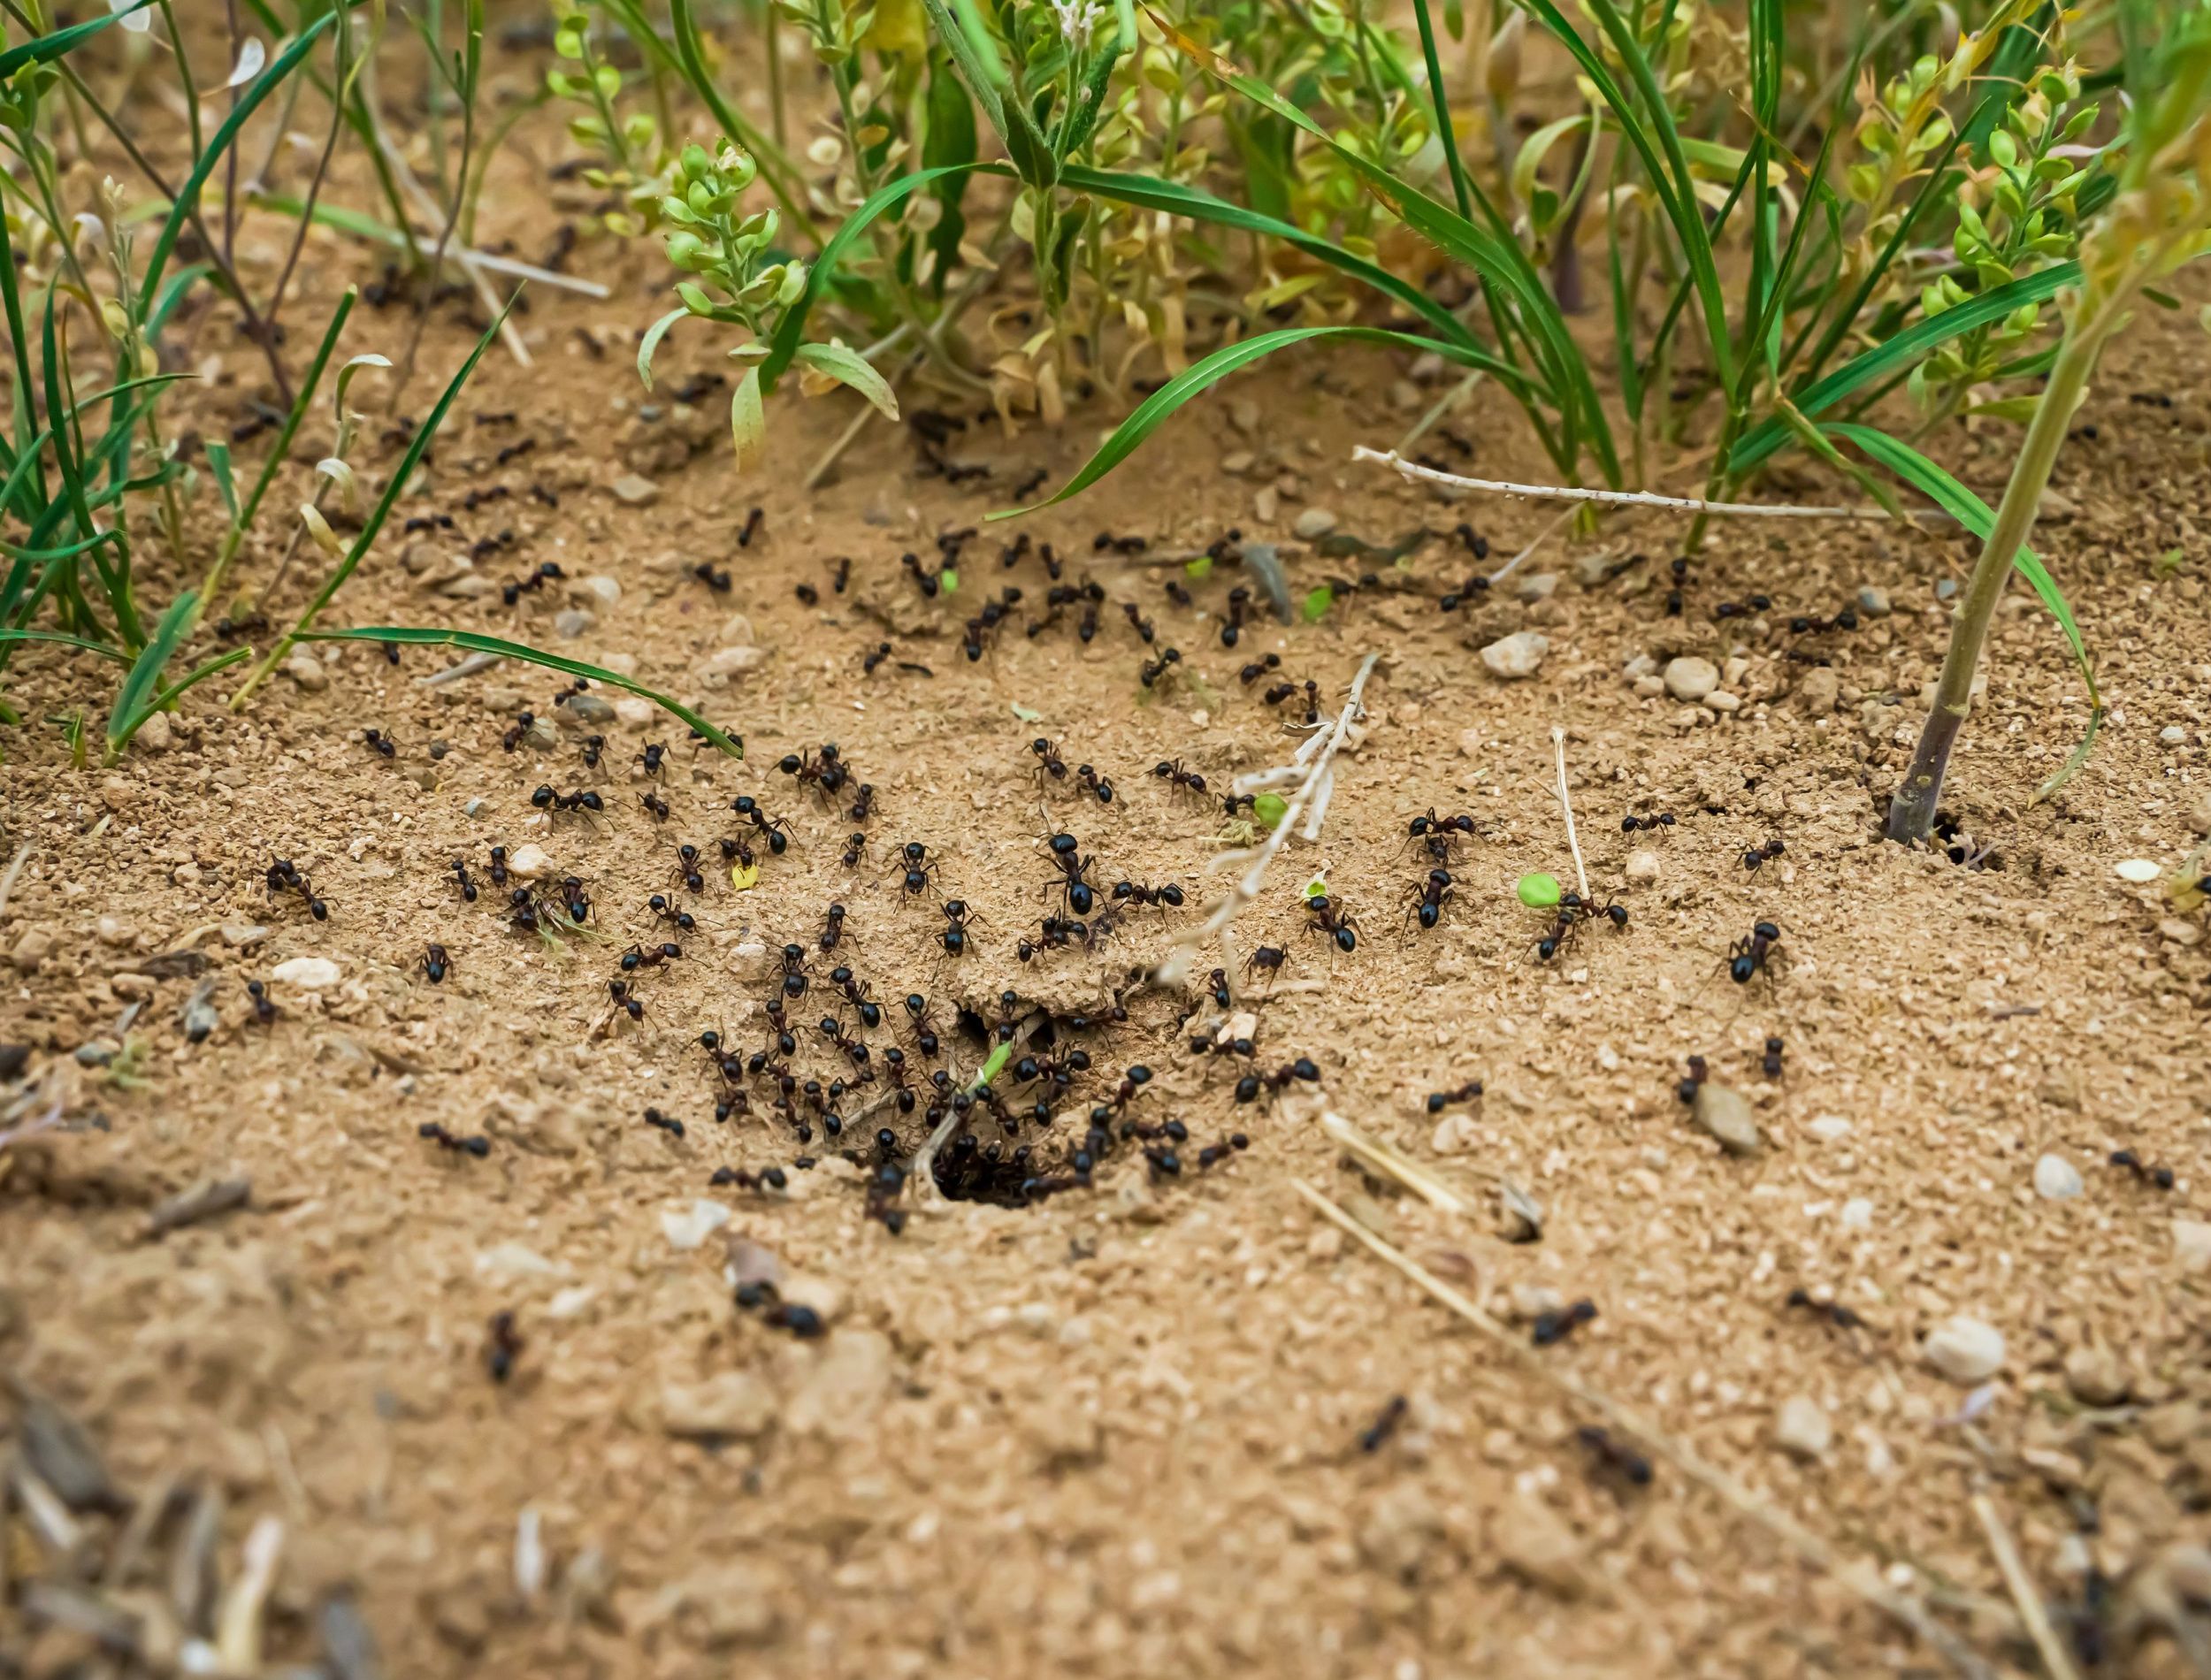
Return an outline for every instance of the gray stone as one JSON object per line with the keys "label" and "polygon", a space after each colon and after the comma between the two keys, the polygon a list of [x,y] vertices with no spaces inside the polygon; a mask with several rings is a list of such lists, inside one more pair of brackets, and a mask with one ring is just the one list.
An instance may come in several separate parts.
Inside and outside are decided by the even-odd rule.
{"label": "gray stone", "polygon": [[1664,670],[1663,679],[1665,689],[1677,700],[1692,704],[1702,700],[1719,686],[1720,675],[1717,667],[1709,660],[1691,654],[1671,659]]}
{"label": "gray stone", "polygon": [[272,970],[272,978],[280,985],[296,988],[304,991],[321,991],[334,988],[340,981],[342,972],[336,962],[325,957],[302,956],[279,964]]}
{"label": "gray stone", "polygon": [[1749,1157],[1760,1149],[1763,1139],[1748,1099],[1733,1088],[1709,1080],[1699,1085],[1692,1104],[1692,1117],[1695,1123],[1717,1139],[1729,1154]]}
{"label": "gray stone", "polygon": [[1532,676],[1542,665],[1550,645],[1549,638],[1535,631],[1519,631],[1501,638],[1481,648],[1480,656],[1488,669],[1501,679],[1511,680]]}
{"label": "gray stone", "polygon": [[1298,514],[1293,524],[1293,531],[1298,538],[1310,540],[1327,535],[1335,529],[1338,522],[1337,515],[1331,510],[1321,508],[1310,508]]}
{"label": "gray stone", "polygon": [[2033,1172],[2033,1181],[2038,1194],[2048,1200],[2066,1200],[2080,1196],[2085,1187],[2081,1173],[2069,1160],[2055,1153],[2046,1153],[2038,1159]]}
{"label": "gray stone", "polygon": [[1857,609],[1866,616],[1875,618],[1887,617],[1893,610],[1889,597],[1886,592],[1877,586],[1866,585],[1858,590],[1856,599]]}
{"label": "gray stone", "polygon": [[2004,1365],[2007,1344],[2001,1332],[1982,1321],[1962,1313],[1947,1319],[1929,1333],[1922,1349],[1928,1365],[1949,1381],[1962,1386],[1975,1386],[1993,1378]]}
{"label": "gray stone", "polygon": [[303,649],[294,653],[287,661],[284,668],[286,674],[302,689],[310,691],[320,691],[328,686],[328,674],[322,663]]}
{"label": "gray stone", "polygon": [[1959,585],[1955,578],[1945,577],[1937,581],[1934,592],[1938,601],[1947,602],[1958,594]]}
{"label": "gray stone", "polygon": [[659,500],[661,493],[659,487],[653,480],[633,472],[617,478],[609,488],[616,500],[627,506],[641,508],[650,506]]}
{"label": "gray stone", "polygon": [[560,702],[557,711],[560,721],[567,725],[602,728],[614,722],[617,714],[613,705],[595,693],[586,691],[570,695]]}
{"label": "gray stone", "polygon": [[584,608],[568,608],[557,614],[554,622],[555,633],[565,639],[573,639],[582,637],[596,627],[597,620],[593,614]]}
{"label": "gray stone", "polygon": [[1832,1426],[1824,1409],[1811,1397],[1797,1394],[1783,1402],[1777,1415],[1774,1434],[1775,1444],[1792,1455],[1809,1462],[1824,1456],[1832,1441]]}
{"label": "gray stone", "polygon": [[26,974],[35,974],[45,959],[52,954],[56,944],[53,935],[45,929],[34,928],[26,931],[14,946],[11,959],[18,972]]}
{"label": "gray stone", "polygon": [[1515,593],[1521,601],[1532,603],[1549,599],[1556,592],[1559,580],[1556,573],[1540,572],[1521,576],[1515,586]]}

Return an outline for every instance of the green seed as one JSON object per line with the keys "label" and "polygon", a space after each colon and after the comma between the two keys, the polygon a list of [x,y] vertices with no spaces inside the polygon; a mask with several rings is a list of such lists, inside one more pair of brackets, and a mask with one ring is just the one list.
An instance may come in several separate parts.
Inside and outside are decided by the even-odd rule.
{"label": "green seed", "polygon": [[1253,814],[1261,826],[1271,831],[1281,821],[1288,810],[1288,802],[1279,794],[1269,792],[1258,795],[1253,805]]}
{"label": "green seed", "polygon": [[1547,873],[1532,873],[1521,875],[1516,884],[1516,891],[1520,901],[1530,908],[1545,909],[1556,907],[1561,901],[1562,889],[1557,878]]}

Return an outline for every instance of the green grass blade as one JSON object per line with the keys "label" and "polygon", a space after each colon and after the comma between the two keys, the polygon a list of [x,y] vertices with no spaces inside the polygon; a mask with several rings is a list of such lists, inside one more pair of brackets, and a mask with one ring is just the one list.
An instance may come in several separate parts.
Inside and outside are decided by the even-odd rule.
{"label": "green grass blade", "polygon": [[[1874,428],[1834,422],[1821,429],[1831,436],[1841,438],[1931,499],[1985,542],[1994,528],[1994,513],[1979,496],[1914,448]],[[2084,638],[2069,603],[2038,554],[2023,544],[2012,559],[2013,567],[2025,578],[2060,626],[2086,685],[2092,709],[2100,715],[2101,701]]]}
{"label": "green grass blade", "polygon": [[1000,510],[986,516],[993,521],[1031,512],[1067,500],[1089,487],[1125,460],[1173,414],[1223,378],[1280,349],[1316,340],[1355,340],[1434,352],[1464,366],[1476,367],[1506,383],[1525,383],[1521,372],[1487,353],[1449,345],[1382,328],[1355,326],[1314,326],[1278,330],[1220,347],[1164,384],[1130,414],[1067,484],[1050,498],[1024,508]]}
{"label": "green grass blade", "polygon": [[741,737],[726,734],[696,713],[670,698],[629,677],[596,666],[499,638],[462,630],[397,627],[367,627],[352,630],[302,632],[297,639],[310,641],[363,641],[387,645],[423,646],[442,645],[512,658],[633,693],[661,706],[723,752],[740,759],[744,756]]}
{"label": "green grass blade", "polygon": [[113,12],[60,29],[0,52],[0,82],[5,82],[27,65],[48,63],[113,24],[152,4],[154,0],[135,0],[133,4]]}
{"label": "green grass blade", "polygon": [[1459,150],[1450,111],[1446,82],[1440,63],[1427,0],[1414,0],[1415,16],[1428,80],[1438,140],[1444,151],[1457,210],[1461,218],[1472,218],[1470,187],[1464,162]]}
{"label": "green grass blade", "polygon": [[133,663],[131,656],[112,645],[71,634],[16,627],[0,627],[0,645],[36,642],[63,645],[105,658],[127,668]]}
{"label": "green grass blade", "polygon": [[[1985,292],[1938,316],[1924,318],[1887,341],[1844,364],[1793,399],[1799,411],[1814,418],[1840,400],[1871,382],[1904,372],[1935,347],[1975,328],[1998,321],[2025,302],[2044,301],[2081,279],[2078,263],[2069,260]],[[1789,439],[1786,428],[1777,419],[1769,419],[1747,433],[1730,454],[1727,472],[1740,478],[1775,453]]]}
{"label": "green grass blade", "polygon": [[192,619],[198,599],[195,591],[184,591],[163,615],[120,684],[110,712],[107,737],[110,762],[115,760],[151,708],[148,701]]}
{"label": "green grass blade", "polygon": [[163,271],[190,215],[196,210],[200,193],[223,155],[268,95],[287,79],[313,49],[318,37],[338,15],[334,8],[310,22],[237,99],[226,118],[209,139],[192,172],[182,183],[149,256],[148,269],[138,294],[143,302],[159,297]]}

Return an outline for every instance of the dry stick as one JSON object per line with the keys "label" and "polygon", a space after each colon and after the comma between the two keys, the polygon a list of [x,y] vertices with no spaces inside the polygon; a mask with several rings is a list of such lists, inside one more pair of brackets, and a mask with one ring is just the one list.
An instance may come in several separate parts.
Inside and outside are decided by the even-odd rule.
{"label": "dry stick", "polygon": [[1567,837],[1575,865],[1580,893],[1585,904],[1590,899],[1590,890],[1578,841],[1569,793],[1565,749],[1565,732],[1562,727],[1554,726],[1552,732],[1557,760],[1557,780],[1556,790],[1564,812]]}
{"label": "dry stick", "polygon": [[32,843],[25,842],[19,848],[4,874],[0,874],[0,913],[4,912],[21,869],[32,850]]}
{"label": "dry stick", "polygon": [[1255,897],[1267,867],[1297,824],[1307,802],[1327,773],[1328,765],[1356,717],[1361,714],[1364,686],[1381,655],[1372,653],[1365,657],[1351,683],[1347,702],[1286,809],[1249,867],[1199,926],[1177,936],[1153,971],[1154,981],[1162,985],[1178,985],[1189,967],[1189,952],[1227,927],[1239,911]]}
{"label": "dry stick", "polygon": [[1985,1494],[1976,1493],[1971,1500],[1972,1509],[1981,1523],[2000,1570],[2029,1635],[2051,1680],[2078,1680],[2077,1673],[2052,1626],[2043,1601],[1994,1503]]}
{"label": "dry stick", "polygon": [[1385,452],[1355,445],[1353,460],[1387,464],[1405,477],[1462,489],[1484,491],[1517,497],[1611,505],[1656,508],[1709,515],[1733,515],[1780,517],[1889,520],[1894,515],[1877,507],[1813,507],[1782,504],[1747,504],[1664,496],[1644,492],[1618,492],[1565,486],[1549,486],[1469,477],[1434,470],[1403,459],[1395,450]]}
{"label": "dry stick", "polygon": [[1652,1451],[1779,1539],[1805,1563],[1824,1573],[1918,1636],[1972,1680],[1996,1680],[1991,1668],[1947,1629],[1938,1624],[1916,1594],[1883,1586],[1870,1563],[1861,1561],[1848,1565],[1825,1539],[1622,1403],[1532,1355],[1529,1346],[1476,1303],[1364,1226],[1326,1195],[1304,1180],[1292,1180],[1292,1187],[1320,1213],[1499,1346],[1509,1350],[1540,1379],[1592,1409],[1617,1428],[1643,1441]]}

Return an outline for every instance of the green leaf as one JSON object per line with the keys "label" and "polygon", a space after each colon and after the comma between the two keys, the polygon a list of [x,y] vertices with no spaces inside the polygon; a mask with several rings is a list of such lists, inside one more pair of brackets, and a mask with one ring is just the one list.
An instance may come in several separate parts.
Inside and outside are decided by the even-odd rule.
{"label": "green leaf", "polygon": [[859,393],[889,420],[896,423],[900,416],[895,394],[884,378],[856,351],[839,340],[825,344],[815,343],[801,346],[795,359]]}
{"label": "green leaf", "polygon": [[677,701],[631,678],[589,663],[498,638],[466,631],[439,629],[379,626],[340,630],[302,632],[297,640],[359,641],[410,646],[443,645],[509,657],[636,694],[661,706],[721,751],[737,759],[744,757],[741,737],[730,736]]}
{"label": "green leaf", "polygon": [[0,52],[0,83],[11,79],[18,71],[29,65],[48,63],[67,52],[83,41],[152,4],[154,0],[137,0],[121,10],[60,29]]}
{"label": "green leaf", "polygon": [[[1994,323],[2024,303],[2044,301],[2081,280],[2079,264],[2070,261],[2039,271],[1991,292],[1982,294],[1939,316],[1924,320],[1831,372],[1793,400],[1800,412],[1811,418],[1865,386],[1903,372],[1938,346],[1972,329]],[[1739,479],[1766,460],[1788,440],[1787,428],[1777,418],[1769,418],[1744,436],[1729,454],[1727,474]]]}
{"label": "green leaf", "polygon": [[1537,909],[1555,908],[1561,901],[1564,891],[1557,877],[1547,873],[1530,873],[1519,876],[1516,884],[1516,893],[1520,902],[1528,907]]}
{"label": "green leaf", "polygon": [[692,313],[688,307],[674,309],[654,322],[646,331],[640,340],[636,364],[640,379],[648,393],[653,387],[652,363],[661,341],[675,323]]}
{"label": "green leaf", "polygon": [[[943,53],[930,55],[925,131],[921,159],[923,168],[959,167],[974,164],[979,155],[974,109],[964,86]],[[963,173],[943,177],[932,190],[942,211],[926,237],[927,248],[936,258],[929,281],[933,294],[941,296],[950,271],[959,260],[959,248],[967,226],[962,207],[968,180]]]}
{"label": "green leaf", "polygon": [[[1846,440],[1931,499],[1982,540],[1986,542],[1994,528],[1994,513],[1978,495],[1909,446],[1872,427],[1832,422],[1821,430]],[[2085,640],[2070,606],[2039,556],[2023,544],[2011,561],[2057,622],[2069,644],[2087,689],[2092,710],[2100,719],[2102,705]]]}
{"label": "green leaf", "polygon": [[[111,708],[107,729],[108,760],[112,764],[155,708],[153,698],[157,684],[194,617],[197,601],[196,592],[188,589],[179,595],[157,622],[155,630],[123,679]],[[241,655],[249,650],[235,650]]]}
{"label": "green leaf", "polygon": [[1011,146],[1007,132],[1006,107],[999,95],[998,82],[991,75],[973,40],[949,11],[944,0],[922,0],[935,33],[945,46],[974,98],[982,108],[996,133]]}
{"label": "green leaf", "polygon": [[1125,419],[1075,477],[1052,496],[1023,508],[996,511],[986,517],[994,521],[1052,506],[1081,493],[1119,465],[1174,412],[1223,378],[1277,350],[1314,340],[1325,339],[1383,344],[1418,351],[1433,350],[1447,360],[1483,370],[1510,385],[1524,386],[1523,374],[1485,353],[1385,329],[1358,326],[1314,326],[1277,330],[1220,347],[1165,383]]}
{"label": "green leaf", "polygon": [[1263,792],[1255,797],[1252,806],[1252,814],[1260,826],[1270,831],[1278,826],[1288,813],[1288,802],[1279,793]]}
{"label": "green leaf", "polygon": [[1301,605],[1302,616],[1306,622],[1317,622],[1327,614],[1335,599],[1334,592],[1327,584],[1317,586],[1308,592]]}
{"label": "green leaf", "polygon": [[738,470],[743,472],[757,462],[765,447],[765,427],[760,367],[746,368],[733,393],[731,406],[731,431]]}
{"label": "green leaf", "polygon": [[234,523],[238,521],[239,507],[230,449],[227,444],[220,441],[210,441],[205,445],[205,453],[210,467],[210,476],[213,480],[230,521]]}

